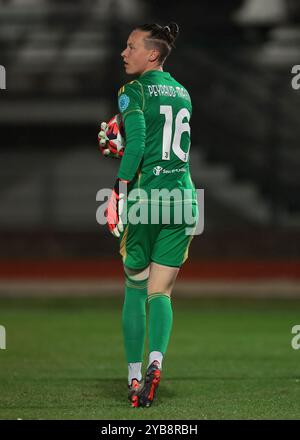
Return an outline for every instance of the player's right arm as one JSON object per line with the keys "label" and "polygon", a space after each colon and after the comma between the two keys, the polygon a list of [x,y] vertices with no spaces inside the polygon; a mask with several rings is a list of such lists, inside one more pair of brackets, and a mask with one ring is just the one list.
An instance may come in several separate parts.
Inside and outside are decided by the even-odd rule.
{"label": "player's right arm", "polygon": [[118,173],[118,178],[130,181],[133,179],[138,169],[144,153],[146,134],[146,128],[144,116],[144,102],[142,86],[138,81],[133,81],[120,88],[118,96],[118,106],[123,119],[126,137],[126,146]]}
{"label": "player's right arm", "polygon": [[[121,237],[119,233],[123,231],[123,226],[121,218],[121,213],[124,202],[124,194],[127,194],[127,186],[136,174],[143,156],[145,147],[146,129],[143,108],[143,98],[141,86],[138,82],[134,81],[120,88],[118,102],[119,108],[124,124],[126,139],[126,146],[119,169],[116,182],[109,201],[106,213],[108,227],[111,233],[117,237]],[[123,190],[119,190],[122,184]]]}

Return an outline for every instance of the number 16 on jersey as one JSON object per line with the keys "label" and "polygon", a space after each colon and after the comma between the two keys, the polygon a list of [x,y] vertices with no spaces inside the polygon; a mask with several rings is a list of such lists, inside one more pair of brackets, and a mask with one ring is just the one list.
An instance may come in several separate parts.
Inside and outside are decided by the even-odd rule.
{"label": "number 16 on jersey", "polygon": [[[165,105],[160,105],[160,114],[165,115],[165,121],[163,131],[162,160],[170,160],[170,155],[171,145],[173,151],[180,160],[187,163],[188,159],[190,146],[190,127],[189,123],[190,117],[190,113],[187,108],[182,108],[176,115],[175,123],[174,136],[172,134],[173,110],[171,106]],[[184,132],[187,132],[189,136],[189,142],[187,152],[184,152],[181,147],[181,137]],[[182,122],[186,118],[188,122]],[[174,141],[172,143],[172,136]]]}

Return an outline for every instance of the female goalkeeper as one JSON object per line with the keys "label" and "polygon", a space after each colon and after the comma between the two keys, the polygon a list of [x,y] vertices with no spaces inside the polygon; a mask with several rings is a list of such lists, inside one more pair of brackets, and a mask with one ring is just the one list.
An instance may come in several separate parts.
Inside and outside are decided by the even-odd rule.
{"label": "female goalkeeper", "polygon": [[[115,186],[106,211],[107,223],[111,232],[120,238],[120,253],[123,259],[125,278],[125,298],[122,315],[125,349],[128,365],[128,378],[129,396],[132,406],[151,406],[160,381],[163,361],[167,349],[172,327],[171,293],[180,268],[187,258],[189,246],[196,227],[198,216],[196,190],[191,180],[189,166],[190,128],[189,123],[192,111],[191,100],[188,91],[167,72],[163,71],[163,64],[174,46],[179,30],[177,23],[171,23],[166,26],[151,24],[139,26],[132,31],[127,41],[127,46],[121,54],[127,75],[134,75],[135,79],[121,87],[118,94],[118,104],[124,125],[126,136],[126,146],[120,165]],[[146,305],[148,301],[148,327],[149,361],[144,382],[141,373],[146,331]],[[137,213],[137,199],[140,212],[146,212],[143,221],[132,220],[134,215],[130,216],[130,212]],[[123,208],[125,199],[127,204],[128,221],[125,226]],[[188,208],[192,214],[192,221],[186,222],[184,213]],[[153,221],[153,212],[159,213]]]}

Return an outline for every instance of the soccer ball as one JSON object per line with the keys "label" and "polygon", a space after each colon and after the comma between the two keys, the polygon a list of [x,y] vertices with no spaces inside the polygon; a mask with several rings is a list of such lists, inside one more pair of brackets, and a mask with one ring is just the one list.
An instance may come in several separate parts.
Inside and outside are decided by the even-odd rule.
{"label": "soccer ball", "polygon": [[[120,113],[112,117],[108,123],[102,123],[101,126],[102,131],[105,133],[105,145],[102,145],[103,154],[107,156],[111,155],[115,157],[121,157],[124,155],[125,143],[125,133],[124,126],[121,115]],[[101,135],[102,139],[103,139],[103,134]],[[100,143],[101,146],[101,140]]]}

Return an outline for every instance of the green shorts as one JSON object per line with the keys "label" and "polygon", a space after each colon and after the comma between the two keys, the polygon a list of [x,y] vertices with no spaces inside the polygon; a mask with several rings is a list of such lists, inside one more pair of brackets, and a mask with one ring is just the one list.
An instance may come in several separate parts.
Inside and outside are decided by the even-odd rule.
{"label": "green shorts", "polygon": [[196,204],[190,206],[192,216],[195,219],[193,223],[182,221],[178,224],[178,217],[175,223],[174,216],[174,208],[170,207],[170,217],[167,222],[163,220],[163,216],[160,211],[157,224],[151,223],[151,211],[149,208],[148,219],[148,224],[139,223],[135,224],[128,221],[120,238],[120,254],[122,255],[123,263],[127,267],[133,269],[143,269],[153,262],[163,265],[174,267],[179,267],[187,260],[189,247],[194,235],[198,220],[198,208]]}

